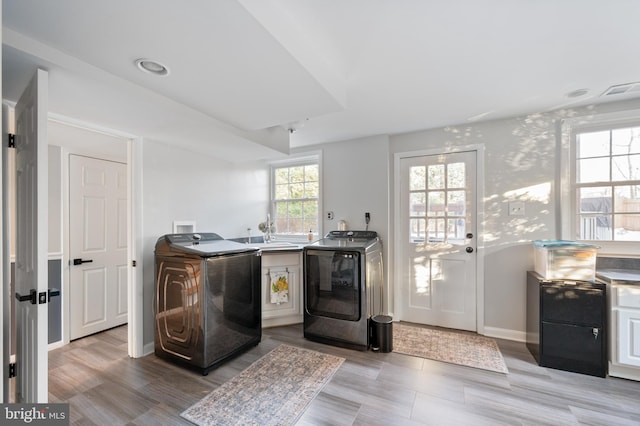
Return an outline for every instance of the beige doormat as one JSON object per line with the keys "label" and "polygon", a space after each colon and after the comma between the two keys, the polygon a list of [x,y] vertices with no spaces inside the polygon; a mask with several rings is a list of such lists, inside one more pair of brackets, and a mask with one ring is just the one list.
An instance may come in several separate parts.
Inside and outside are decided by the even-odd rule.
{"label": "beige doormat", "polygon": [[181,413],[182,417],[198,425],[289,425],[294,423],[304,411],[308,405],[343,363],[344,358],[338,357],[287,345],[282,344],[255,362],[244,371],[216,389],[200,401]]}
{"label": "beige doormat", "polygon": [[399,353],[492,371],[503,373],[509,373],[504,360],[495,340],[483,336],[443,331],[406,325],[398,323],[393,323],[393,351]]}

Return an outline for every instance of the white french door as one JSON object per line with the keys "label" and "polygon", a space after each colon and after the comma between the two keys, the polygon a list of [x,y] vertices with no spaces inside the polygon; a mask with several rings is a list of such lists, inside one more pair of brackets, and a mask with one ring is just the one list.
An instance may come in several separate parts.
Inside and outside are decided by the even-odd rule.
{"label": "white french door", "polygon": [[127,173],[126,164],[77,155],[70,155],[69,165],[70,235],[70,338],[75,339],[126,323],[128,319],[127,221]]}
{"label": "white french door", "polygon": [[477,248],[476,151],[470,151],[399,158],[399,214],[397,234],[396,278],[400,286],[399,303],[399,315],[401,320],[450,328],[476,331],[476,282]]}

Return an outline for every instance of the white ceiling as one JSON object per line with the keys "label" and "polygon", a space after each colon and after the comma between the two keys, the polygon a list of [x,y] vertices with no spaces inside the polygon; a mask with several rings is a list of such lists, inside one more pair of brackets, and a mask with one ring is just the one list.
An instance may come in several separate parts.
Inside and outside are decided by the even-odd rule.
{"label": "white ceiling", "polygon": [[[636,50],[640,39],[640,2],[633,0],[196,0],[181,2],[169,0],[111,0],[107,1],[65,0],[3,0],[3,98],[15,102],[37,65],[49,71],[49,110],[56,114],[136,135],[207,151],[229,159],[267,157],[290,148],[381,134],[392,134],[640,96],[640,92],[604,97],[600,95],[611,85],[640,81],[640,56]],[[167,65],[171,72],[165,78],[142,73],[133,65],[137,58],[151,58]],[[587,95],[573,99],[564,96],[570,91],[587,88]],[[298,129],[291,136],[286,129]]]}

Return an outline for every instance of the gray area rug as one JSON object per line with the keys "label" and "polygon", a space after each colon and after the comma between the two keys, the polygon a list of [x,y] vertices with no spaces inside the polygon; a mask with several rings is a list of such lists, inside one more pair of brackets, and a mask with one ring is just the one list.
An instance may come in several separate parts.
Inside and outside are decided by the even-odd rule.
{"label": "gray area rug", "polygon": [[343,363],[344,358],[338,357],[287,345],[280,345],[254,363],[241,373],[217,388],[206,397],[183,412],[182,417],[198,425],[289,425],[294,423],[304,411],[308,405]]}
{"label": "gray area rug", "polygon": [[508,374],[508,370],[501,353],[495,340],[487,337],[469,334],[450,332],[406,325],[398,323],[393,323],[393,351],[399,353],[492,371]]}

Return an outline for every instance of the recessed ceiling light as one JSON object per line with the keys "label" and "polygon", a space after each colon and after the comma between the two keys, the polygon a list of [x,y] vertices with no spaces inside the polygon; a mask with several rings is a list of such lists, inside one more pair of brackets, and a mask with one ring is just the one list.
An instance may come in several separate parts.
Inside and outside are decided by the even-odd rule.
{"label": "recessed ceiling light", "polygon": [[142,71],[148,73],[161,76],[165,76],[169,74],[169,69],[164,65],[156,61],[149,59],[142,59],[142,58],[135,61],[136,66]]}
{"label": "recessed ceiling light", "polygon": [[583,88],[581,89],[577,89],[567,93],[565,96],[565,97],[570,98],[575,98],[580,97],[586,95],[589,91],[589,89]]}

